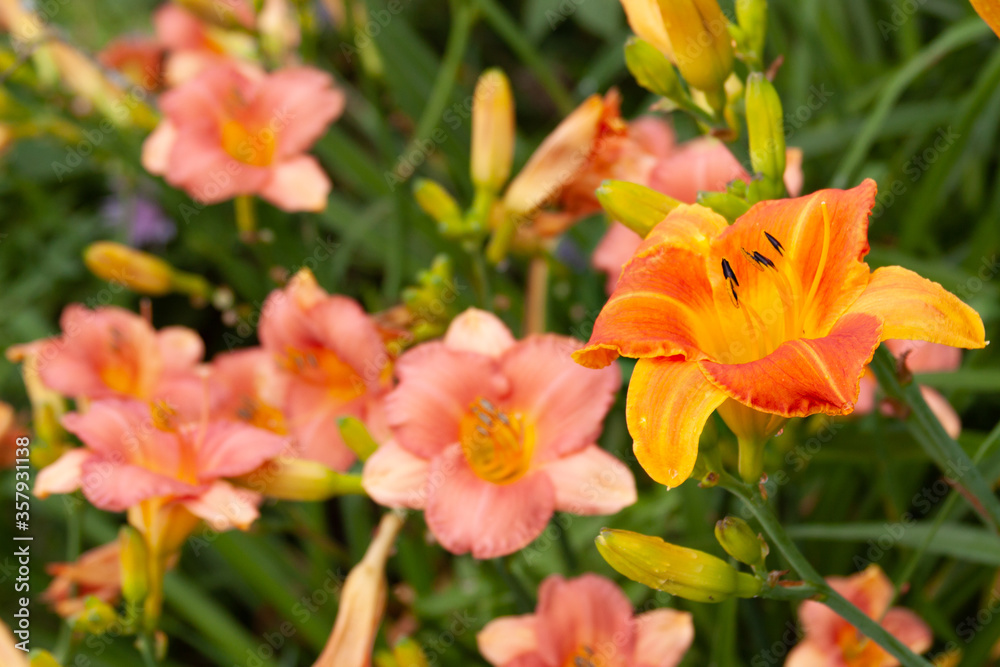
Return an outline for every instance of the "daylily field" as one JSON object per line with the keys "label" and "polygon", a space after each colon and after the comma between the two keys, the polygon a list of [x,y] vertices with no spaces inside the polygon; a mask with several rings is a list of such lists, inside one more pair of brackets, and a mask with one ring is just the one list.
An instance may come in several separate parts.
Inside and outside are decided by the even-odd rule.
{"label": "daylily field", "polygon": [[983,667],[1000,664],[1000,368],[996,346],[1000,300],[1000,0],[0,0],[0,531],[0,667]]}

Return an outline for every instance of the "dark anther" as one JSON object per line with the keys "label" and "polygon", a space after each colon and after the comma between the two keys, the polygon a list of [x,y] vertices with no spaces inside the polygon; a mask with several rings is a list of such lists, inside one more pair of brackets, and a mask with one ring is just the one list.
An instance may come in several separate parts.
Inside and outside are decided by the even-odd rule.
{"label": "dark anther", "polygon": [[783,255],[784,248],[778,240],[767,232],[765,230],[764,234],[769,242],[775,249],[780,255]]}
{"label": "dark anther", "polygon": [[736,285],[734,286],[739,286],[738,280],[727,259],[722,259],[722,267],[724,278],[730,281]]}
{"label": "dark anther", "polygon": [[761,265],[765,266],[772,269],[776,268],[773,262],[768,258],[756,250],[753,254],[754,261]]}

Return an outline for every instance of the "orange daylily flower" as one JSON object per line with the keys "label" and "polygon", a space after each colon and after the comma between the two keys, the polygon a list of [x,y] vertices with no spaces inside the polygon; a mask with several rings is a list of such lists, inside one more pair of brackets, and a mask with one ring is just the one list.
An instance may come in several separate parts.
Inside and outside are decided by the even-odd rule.
{"label": "orange daylily flower", "polygon": [[57,614],[64,618],[69,618],[84,611],[87,599],[92,596],[106,603],[115,604],[121,595],[120,548],[117,540],[85,552],[74,562],[49,564],[45,570],[54,577],[42,595],[42,599],[52,605]]}
{"label": "orange daylily flower", "polygon": [[1000,35],[1000,2],[997,0],[971,0],[972,6],[980,16],[999,37]]}
{"label": "orange daylily flower", "polygon": [[760,202],[730,226],[721,216],[700,205],[680,205],[651,232],[623,271],[619,284],[597,319],[589,345],[573,354],[578,364],[601,369],[621,355],[639,358],[631,380],[627,401],[627,421],[639,462],[656,481],[673,488],[689,478],[697,457],[699,437],[708,418],[716,409],[744,444],[760,446],[790,417],[821,413],[836,415],[851,413],[858,399],[859,381],[880,342],[890,338],[924,340],[970,349],[985,346],[983,322],[977,313],[939,285],[901,267],[883,267],[872,272],[866,263],[868,215],[875,201],[876,184],[870,180],[851,190],[821,190],[806,197]]}

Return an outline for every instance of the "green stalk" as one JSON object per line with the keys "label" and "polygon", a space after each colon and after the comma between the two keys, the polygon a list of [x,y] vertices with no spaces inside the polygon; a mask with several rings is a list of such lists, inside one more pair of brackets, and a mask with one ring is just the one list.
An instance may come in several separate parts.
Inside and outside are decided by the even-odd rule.
{"label": "green stalk", "polygon": [[[828,607],[900,661],[903,667],[931,667],[930,663],[912,652],[908,647],[859,609],[830,587],[806,559],[789,537],[775,514],[756,486],[744,484],[727,473],[723,473],[718,484],[741,499],[757,519],[769,539],[804,582],[815,590],[815,599]],[[772,596],[780,589],[775,588],[762,594],[766,597],[784,597],[784,591]]]}

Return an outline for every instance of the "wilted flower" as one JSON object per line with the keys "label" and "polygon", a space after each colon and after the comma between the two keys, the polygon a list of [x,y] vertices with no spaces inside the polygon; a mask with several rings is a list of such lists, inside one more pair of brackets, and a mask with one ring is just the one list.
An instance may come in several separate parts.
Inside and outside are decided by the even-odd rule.
{"label": "wilted flower", "polygon": [[802,198],[760,202],[730,226],[725,219],[704,207],[681,205],[653,230],[623,271],[619,284],[597,319],[589,345],[573,355],[580,364],[603,369],[620,354],[639,358],[631,379],[627,403],[627,421],[639,462],[654,479],[673,488],[691,475],[705,421],[716,409],[740,440],[740,472],[748,479],[759,477],[763,444],[791,417],[821,413],[835,415],[851,413],[858,399],[860,378],[880,341],[891,338],[920,339],[968,348],[985,346],[983,323],[978,314],[939,285],[900,267],[884,267],[872,272],[863,260],[868,251],[867,220],[875,199],[875,182],[869,181],[851,190],[823,190]]}
{"label": "wilted flower", "polygon": [[[835,612],[818,602],[804,601],[799,610],[799,617],[806,637],[789,652],[785,667],[893,667],[900,663],[876,643],[862,634]],[[933,636],[927,625],[912,611],[902,608],[888,608],[893,596],[893,585],[878,566],[873,564],[861,572],[849,577],[831,577],[827,579],[830,586],[871,618],[879,621],[883,628],[919,655],[931,647]]]}
{"label": "wilted flower", "polygon": [[42,595],[42,599],[54,606],[56,613],[63,618],[69,618],[83,611],[86,599],[92,596],[106,603],[114,604],[121,594],[120,550],[118,540],[84,552],[75,563],[51,563],[45,568],[54,578]]}
{"label": "wilted flower", "polygon": [[164,176],[167,182],[188,192],[195,200],[214,204],[241,195],[256,194],[287,211],[323,210],[331,186],[328,178],[316,159],[304,153],[343,111],[344,96],[327,73],[308,67],[289,67],[269,74],[252,66],[226,62],[206,69],[194,78],[162,95],[159,103],[166,117],[144,143],[142,162],[149,172]]}
{"label": "wilted flower", "polygon": [[664,608],[634,615],[630,601],[612,581],[598,575],[587,574],[568,580],[556,575],[545,578],[539,589],[539,601],[534,614],[498,618],[488,623],[477,636],[479,651],[493,667],[600,665],[604,667],[673,667],[679,664],[693,640],[694,630],[690,613]]}
{"label": "wilted flower", "polygon": [[445,548],[454,553],[470,552],[479,559],[509,554],[527,545],[542,532],[555,509],[581,514],[612,514],[636,501],[633,475],[622,463],[596,445],[604,415],[611,406],[621,378],[614,366],[593,377],[573,366],[568,354],[580,346],[574,339],[553,335],[534,335],[516,343],[506,326],[491,313],[470,309],[454,320],[443,341],[425,343],[404,354],[396,365],[401,384],[386,398],[386,415],[396,441],[383,444],[364,465],[364,489],[380,504],[425,510],[428,527]]}

